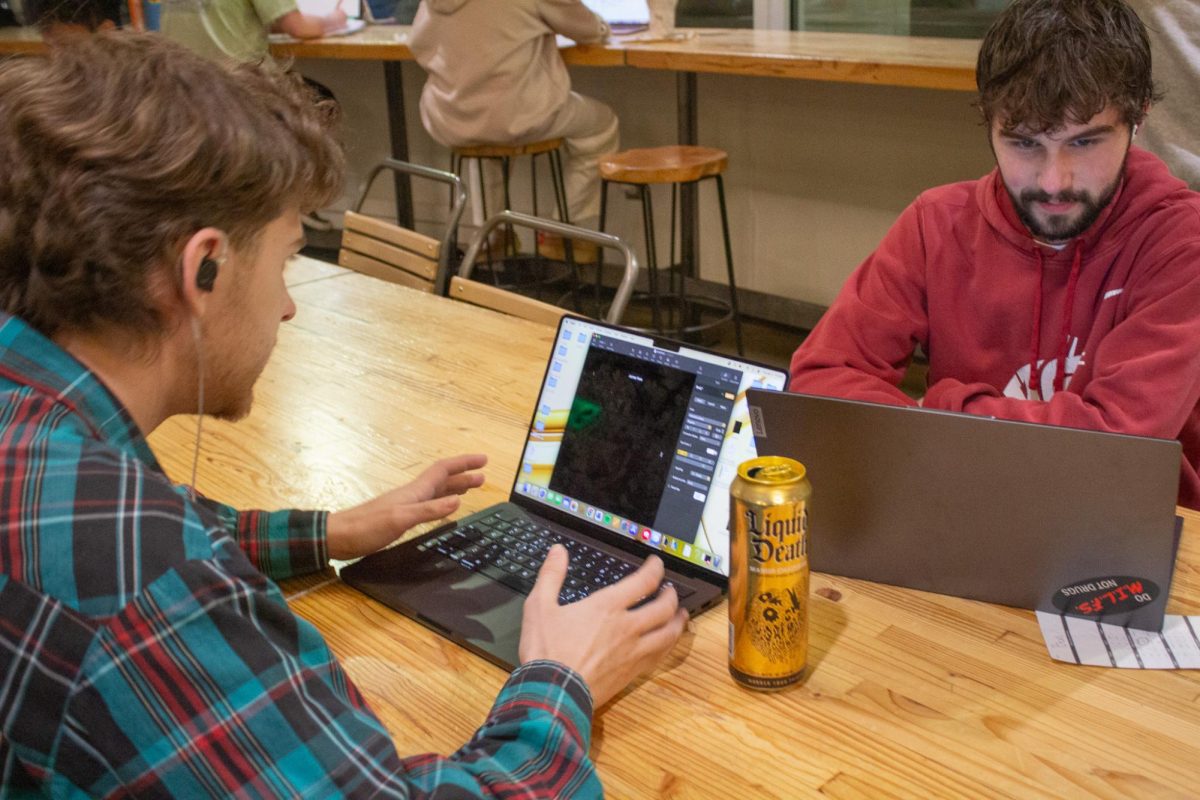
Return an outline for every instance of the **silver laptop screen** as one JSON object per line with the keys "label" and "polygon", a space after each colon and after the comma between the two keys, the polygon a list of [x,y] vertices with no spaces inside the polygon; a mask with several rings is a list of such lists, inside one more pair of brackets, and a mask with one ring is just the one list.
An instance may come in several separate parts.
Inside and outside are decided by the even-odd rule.
{"label": "silver laptop screen", "polygon": [[647,24],[649,20],[648,3],[644,0],[583,0],[585,5],[611,25]]}
{"label": "silver laptop screen", "polygon": [[747,388],[783,389],[787,373],[684,347],[676,351],[656,347],[652,338],[568,317],[561,326],[523,454],[514,492],[720,574],[728,575],[729,543],[729,487],[739,463],[756,455],[745,397]]}

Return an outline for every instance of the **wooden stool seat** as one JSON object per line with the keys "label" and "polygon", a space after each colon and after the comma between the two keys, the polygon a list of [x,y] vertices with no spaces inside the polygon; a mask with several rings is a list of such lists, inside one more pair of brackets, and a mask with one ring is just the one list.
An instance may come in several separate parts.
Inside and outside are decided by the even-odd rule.
{"label": "wooden stool seat", "polygon": [[600,162],[599,171],[603,179],[622,183],[641,184],[686,183],[723,173],[727,165],[728,156],[725,151],[715,148],[696,146],[673,145],[658,147],[626,150],[606,157]]}
{"label": "wooden stool seat", "polygon": [[515,157],[527,155],[536,155],[556,150],[561,146],[564,141],[560,138],[522,144],[487,144],[452,148],[452,153],[459,158],[496,158]]}

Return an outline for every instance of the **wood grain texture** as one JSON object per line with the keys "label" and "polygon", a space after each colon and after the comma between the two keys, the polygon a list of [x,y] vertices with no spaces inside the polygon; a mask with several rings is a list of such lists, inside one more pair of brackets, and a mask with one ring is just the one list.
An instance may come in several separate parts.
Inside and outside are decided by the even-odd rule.
{"label": "wood grain texture", "polygon": [[[619,37],[602,44],[580,45],[560,51],[567,64],[585,66],[626,66],[674,71],[688,71],[966,91],[975,91],[974,72],[979,40],[972,40],[849,33],[802,32],[732,29],[694,29],[695,37],[683,42],[640,42]],[[412,61],[413,55],[407,43],[411,26],[377,25],[346,36],[271,44],[270,51],[277,58],[308,58],[381,61]],[[9,28],[0,30],[0,54],[44,49],[36,30]]]}
{"label": "wood grain texture", "polygon": [[[759,694],[736,686],[726,672],[726,607],[703,614],[661,668],[616,699],[597,717],[592,750],[609,796],[622,798],[1001,797],[1195,797],[1200,783],[1200,672],[1128,671],[1064,665],[1050,660],[1031,612],[830,576],[813,576],[810,669],[804,684],[779,694]],[[553,335],[553,329],[353,274],[294,282],[292,266],[287,277],[300,312],[280,332],[278,348],[258,387],[255,411],[239,424],[206,423],[198,486],[208,494],[245,507],[348,506],[413,477],[432,459],[459,451],[488,453],[487,485],[464,498],[464,510],[478,509],[506,497]],[[404,752],[454,752],[480,725],[504,676],[500,670],[336,581],[319,576],[286,583],[294,610],[317,625]],[[1200,515],[1187,511],[1170,612],[1200,613]],[[192,424],[180,418],[157,432],[151,440],[171,475],[186,476],[192,451]]]}
{"label": "wood grain texture", "polygon": [[488,284],[455,276],[451,278],[449,292],[450,298],[549,326],[556,326],[566,310],[556,306]]}
{"label": "wood grain texture", "polygon": [[669,145],[657,147],[630,149],[602,157],[599,166],[600,175],[603,179],[634,184],[652,184],[690,182],[706,177],[723,173],[728,163],[728,156],[725,151],[709,147],[681,145]]}
{"label": "wood grain texture", "polygon": [[742,30],[696,29],[694,38],[680,42],[626,43],[626,65],[643,68],[884,85],[963,91],[975,91],[974,71],[980,41],[923,37],[889,36],[871,34]]}

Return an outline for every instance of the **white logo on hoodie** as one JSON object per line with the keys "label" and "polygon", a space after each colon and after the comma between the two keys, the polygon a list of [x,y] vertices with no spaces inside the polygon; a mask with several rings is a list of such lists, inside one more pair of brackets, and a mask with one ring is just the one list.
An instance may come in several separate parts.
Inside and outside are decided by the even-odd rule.
{"label": "white logo on hoodie", "polygon": [[[1030,387],[1030,367],[1028,363],[1021,366],[1003,389],[1004,396],[1017,399],[1047,401],[1053,397],[1055,380],[1058,370],[1058,358],[1047,360],[1039,360],[1038,365],[1040,369],[1040,386]],[[1069,337],[1070,345],[1066,359],[1066,369],[1063,384],[1064,390],[1070,383],[1071,379],[1084,359],[1085,353],[1076,354],[1076,350],[1080,345],[1079,337]]]}

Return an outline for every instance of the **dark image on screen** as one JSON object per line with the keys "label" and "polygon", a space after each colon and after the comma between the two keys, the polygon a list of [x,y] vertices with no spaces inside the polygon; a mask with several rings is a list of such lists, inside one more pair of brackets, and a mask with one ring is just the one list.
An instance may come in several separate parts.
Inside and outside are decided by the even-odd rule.
{"label": "dark image on screen", "polygon": [[652,525],[669,475],[669,470],[696,376],[685,371],[592,347],[587,356],[550,483],[550,489],[646,526]]}

